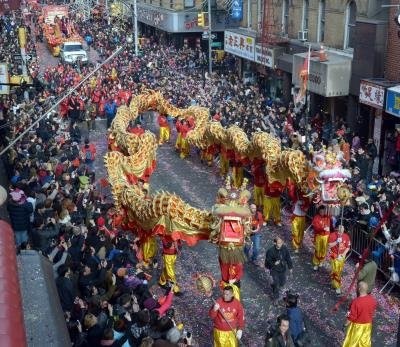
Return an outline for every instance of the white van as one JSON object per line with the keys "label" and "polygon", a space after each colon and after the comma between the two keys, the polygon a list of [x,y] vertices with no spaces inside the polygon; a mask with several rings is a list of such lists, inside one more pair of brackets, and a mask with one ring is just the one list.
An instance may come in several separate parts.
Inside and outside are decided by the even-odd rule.
{"label": "white van", "polygon": [[77,42],[71,41],[69,42],[65,42],[61,45],[60,54],[61,60],[62,62],[71,63],[75,63],[79,60],[81,63],[86,64],[88,61],[88,56],[86,51],[83,47],[81,42],[75,41]]}

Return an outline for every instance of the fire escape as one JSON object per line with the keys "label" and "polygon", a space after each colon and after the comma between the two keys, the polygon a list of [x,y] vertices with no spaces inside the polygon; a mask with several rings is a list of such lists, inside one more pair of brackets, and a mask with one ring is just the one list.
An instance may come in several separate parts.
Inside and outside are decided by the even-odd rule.
{"label": "fire escape", "polygon": [[287,42],[287,39],[281,36],[282,31],[280,27],[280,23],[276,21],[274,10],[274,0],[263,0],[263,6],[260,41],[262,46],[264,47],[278,45]]}

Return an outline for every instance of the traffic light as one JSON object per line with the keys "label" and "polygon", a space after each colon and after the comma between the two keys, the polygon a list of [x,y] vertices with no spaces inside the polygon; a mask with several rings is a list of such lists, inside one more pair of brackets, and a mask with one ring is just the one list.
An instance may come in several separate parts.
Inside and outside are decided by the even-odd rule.
{"label": "traffic light", "polygon": [[205,27],[205,13],[203,12],[199,12],[201,13],[198,13],[197,25],[200,27]]}

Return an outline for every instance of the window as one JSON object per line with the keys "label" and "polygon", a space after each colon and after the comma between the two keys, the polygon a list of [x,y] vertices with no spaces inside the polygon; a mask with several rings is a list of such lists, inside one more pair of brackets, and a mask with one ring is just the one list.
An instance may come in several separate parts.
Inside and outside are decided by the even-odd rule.
{"label": "window", "polygon": [[284,0],[282,6],[282,33],[284,36],[288,35],[289,19],[289,0]]}
{"label": "window", "polygon": [[318,27],[317,42],[324,42],[325,24],[325,15],[326,5],[325,0],[321,0],[319,1],[318,18]]}
{"label": "window", "polygon": [[346,10],[346,15],[344,44],[344,49],[350,48],[354,48],[355,30],[356,23],[357,9],[356,2],[352,0],[348,4]]}
{"label": "window", "polygon": [[302,23],[302,31],[308,31],[309,25],[309,0],[303,0],[303,6]]}

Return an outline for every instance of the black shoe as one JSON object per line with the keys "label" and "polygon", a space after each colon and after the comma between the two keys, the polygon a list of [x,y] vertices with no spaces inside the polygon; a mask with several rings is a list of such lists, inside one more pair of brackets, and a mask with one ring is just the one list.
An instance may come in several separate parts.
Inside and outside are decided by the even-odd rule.
{"label": "black shoe", "polygon": [[178,297],[181,297],[185,294],[181,291],[177,292],[175,292],[174,295]]}

